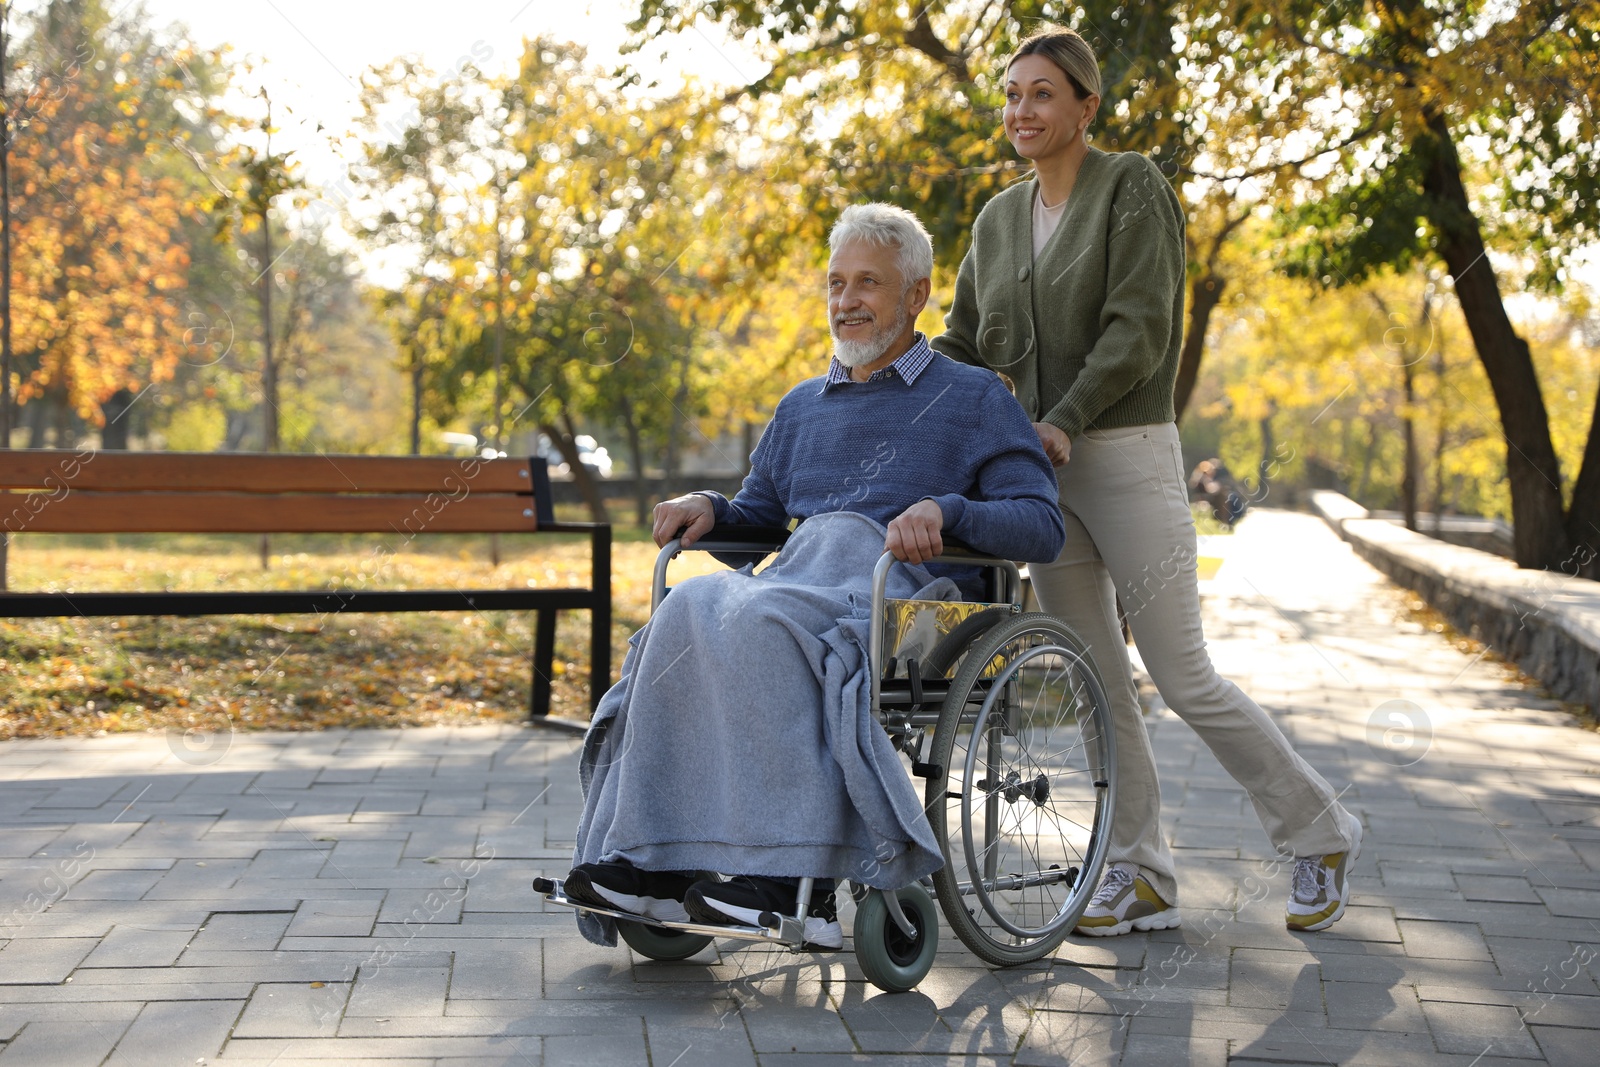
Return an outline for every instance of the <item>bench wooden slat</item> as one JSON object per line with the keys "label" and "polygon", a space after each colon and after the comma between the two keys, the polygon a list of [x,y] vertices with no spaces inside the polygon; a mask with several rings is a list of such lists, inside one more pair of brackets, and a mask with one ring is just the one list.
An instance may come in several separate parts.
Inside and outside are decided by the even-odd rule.
{"label": "bench wooden slat", "polygon": [[281,493],[436,492],[534,492],[529,459],[514,457],[490,460],[476,458],[240,453],[194,453],[40,450],[0,450],[0,489],[89,490],[147,490]]}
{"label": "bench wooden slat", "polygon": [[441,494],[421,495],[320,496],[313,494],[262,495],[232,492],[137,492],[79,491],[60,496],[46,493],[0,493],[0,529],[13,533],[387,533],[391,534],[533,532],[539,529],[533,497],[501,493],[467,493],[454,500]]}

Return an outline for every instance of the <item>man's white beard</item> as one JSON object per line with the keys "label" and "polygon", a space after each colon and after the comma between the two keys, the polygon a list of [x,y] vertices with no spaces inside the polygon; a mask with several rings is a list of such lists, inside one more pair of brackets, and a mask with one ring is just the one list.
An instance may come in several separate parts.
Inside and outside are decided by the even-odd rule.
{"label": "man's white beard", "polygon": [[841,364],[849,368],[855,368],[869,364],[882,357],[907,324],[907,313],[903,304],[898,304],[894,322],[888,327],[877,329],[866,340],[844,340],[837,336],[837,321],[830,324],[835,343],[835,356]]}

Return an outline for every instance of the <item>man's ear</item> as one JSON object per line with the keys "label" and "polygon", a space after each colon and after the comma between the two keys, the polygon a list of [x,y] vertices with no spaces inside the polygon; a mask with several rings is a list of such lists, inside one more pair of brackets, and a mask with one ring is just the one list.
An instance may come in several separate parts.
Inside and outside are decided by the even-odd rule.
{"label": "man's ear", "polygon": [[931,294],[931,280],[926,277],[915,282],[910,288],[908,295],[907,311],[909,316],[913,321],[926,306]]}

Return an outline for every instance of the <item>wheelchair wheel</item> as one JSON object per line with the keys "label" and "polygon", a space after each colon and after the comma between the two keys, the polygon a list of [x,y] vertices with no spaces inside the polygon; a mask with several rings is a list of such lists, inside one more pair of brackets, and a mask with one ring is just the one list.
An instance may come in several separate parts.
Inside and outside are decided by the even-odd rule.
{"label": "wheelchair wheel", "polygon": [[648,958],[659,961],[677,961],[689,958],[708,946],[714,940],[710,935],[691,934],[681,931],[618,920],[617,926],[620,936],[632,948]]}
{"label": "wheelchair wheel", "polygon": [[904,992],[913,989],[930,970],[936,955],[939,934],[938,917],[931,898],[921,886],[911,885],[896,891],[902,910],[918,932],[915,938],[908,937],[890,915],[882,891],[870,891],[858,905],[852,929],[855,951],[865,976],[876,986],[888,992]]}
{"label": "wheelchair wheel", "polygon": [[947,862],[932,878],[940,907],[964,944],[987,963],[1003,966],[1033,961],[1055,949],[1075,925],[1096,888],[1108,844],[1114,792],[1114,752],[1110,708],[1097,673],[1080,640],[1053,616],[1033,613],[1013,617],[987,630],[964,660],[952,683],[934,735],[926,810]]}

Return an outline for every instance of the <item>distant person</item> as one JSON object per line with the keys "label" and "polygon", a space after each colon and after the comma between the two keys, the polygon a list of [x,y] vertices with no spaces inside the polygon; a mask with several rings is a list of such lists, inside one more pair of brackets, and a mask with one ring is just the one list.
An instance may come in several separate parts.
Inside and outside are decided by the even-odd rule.
{"label": "distant person", "polygon": [[1192,501],[1207,504],[1216,520],[1225,524],[1231,529],[1246,511],[1248,505],[1243,489],[1222,461],[1214,457],[1197,464],[1188,481]]}
{"label": "distant person", "polygon": [[1052,30],[1024,40],[1005,68],[1004,134],[1033,168],[1033,180],[1013,184],[987,203],[975,223],[938,350],[954,358],[1008,372],[1058,475],[1068,542],[1056,562],[1029,567],[1042,608],[1063,618],[1088,642],[1109,689],[1116,729],[1117,792],[1107,873],[1076,931],[1099,936],[1179,926],[1175,866],[1160,827],[1157,773],[1114,607],[1121,592],[1142,658],[1165,702],[1200,735],[1230,774],[1245,788],[1274,847],[1296,857],[1285,921],[1292,930],[1321,930],[1343,915],[1350,861],[1359,852],[1361,828],[1321,776],[1296,753],[1268,715],[1233,684],[1219,677],[1206,651],[1199,613],[1195,529],[1187,495],[1172,397],[1182,333],[1186,255],[1182,206],[1160,170],[1143,155],[1093,150],[1087,133],[1100,102],[1101,75],[1094,52],[1077,33]]}

